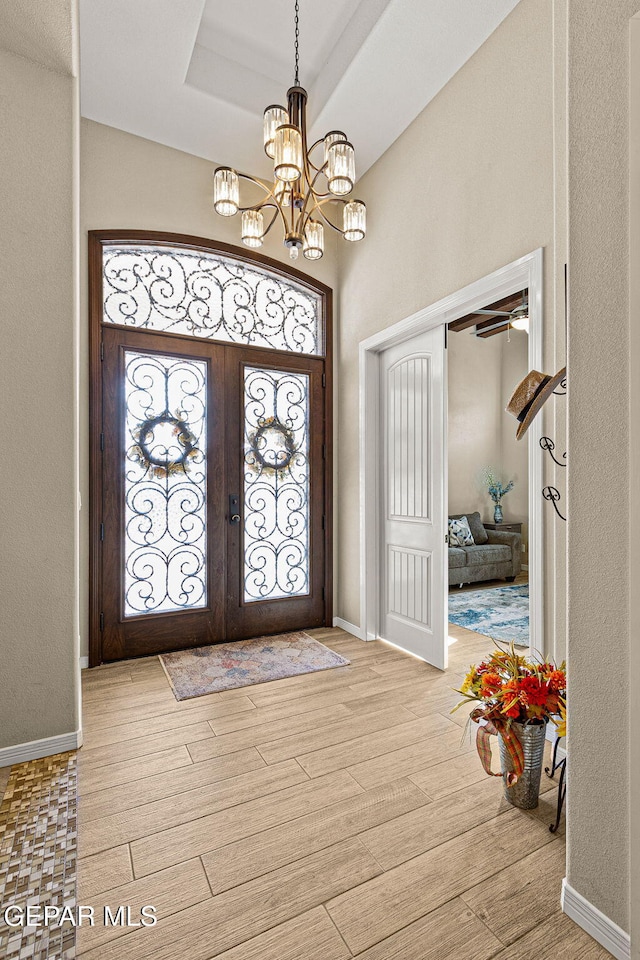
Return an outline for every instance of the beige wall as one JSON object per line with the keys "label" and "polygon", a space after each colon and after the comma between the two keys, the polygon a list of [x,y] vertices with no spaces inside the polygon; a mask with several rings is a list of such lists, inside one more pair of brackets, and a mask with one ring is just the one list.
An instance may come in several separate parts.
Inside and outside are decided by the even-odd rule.
{"label": "beige wall", "polygon": [[[52,0],[41,21],[21,5],[0,11],[0,149],[2,229],[0,243],[0,314],[2,321],[0,368],[4,412],[0,422],[2,454],[0,517],[2,548],[0,555],[0,748],[73,732],[79,728],[76,578],[76,465],[74,352],[77,308],[75,300],[76,205],[74,192],[77,106],[71,41],[71,5],[63,0]],[[14,39],[20,54],[32,52],[48,63],[48,67],[5,49]],[[34,23],[37,28],[33,44],[29,41]]]}
{"label": "beige wall", "polygon": [[570,773],[568,881],[578,892],[623,928],[629,930],[629,809],[628,800],[629,766],[628,714],[629,700],[629,594],[631,586],[628,563],[629,493],[629,434],[628,167],[628,62],[629,20],[640,8],[639,0],[571,0],[569,7],[569,239],[570,267],[569,364],[569,564],[568,568],[570,705],[569,745]]}
{"label": "beige wall", "polygon": [[[88,379],[87,231],[114,228],[143,229],[182,233],[223,241],[241,246],[239,217],[223,218],[214,213],[212,201],[212,173],[216,164],[95,122],[82,119],[81,128],[81,288],[80,401],[81,405],[80,444],[82,455],[80,467],[83,510],[81,516],[81,568],[80,613],[82,657],[87,655],[88,593]],[[333,288],[337,286],[336,244],[333,236],[327,231],[327,250],[323,259],[313,264],[301,257],[295,262],[295,267]],[[290,264],[289,257],[276,226],[259,252]],[[256,132],[256,149],[260,149],[261,131],[258,124]]]}
{"label": "beige wall", "polygon": [[528,372],[528,336],[525,332],[512,330],[510,334],[510,343],[505,335],[501,335],[502,345],[500,418],[501,447],[501,467],[505,480],[514,479],[515,483],[514,488],[503,500],[503,508],[505,520],[516,520],[523,522],[522,535],[525,550],[522,556],[522,563],[528,563],[529,467],[528,444],[526,435],[521,441],[516,440],[516,431],[517,423],[513,416],[505,411],[505,405],[516,387]]}
{"label": "beige wall", "polygon": [[497,336],[483,340],[462,332],[449,334],[447,356],[448,408],[448,514],[479,511],[483,519],[492,519],[492,503],[487,493],[482,474],[488,466],[501,470],[501,381],[502,347],[501,338]]}
{"label": "beige wall", "polygon": [[[640,429],[640,270],[629,270],[630,312],[630,509],[630,540],[629,565],[631,570],[640,569]],[[631,910],[630,927],[633,960],[640,960],[640,913],[636,907],[640,902],[640,823],[635,813],[640,805],[640,738],[633,735],[640,708],[640,689],[637,683],[631,685],[629,701],[630,767],[630,817],[631,903],[636,908]],[[630,263],[640,263],[640,13],[631,22],[630,67],[630,168],[629,173],[630,195]],[[640,637],[640,590],[630,590],[630,610],[629,639]],[[630,642],[629,674],[634,677],[640,676],[640,644]]]}
{"label": "beige wall", "polygon": [[503,409],[514,388],[527,373],[528,338],[525,332],[511,331],[509,340],[505,333],[482,340],[465,332],[449,334],[447,356],[448,398],[448,514],[478,510],[484,520],[492,520],[494,505],[488,494],[484,478],[485,469],[490,466],[502,481],[515,480],[515,486],[503,500],[504,520],[523,521],[523,543],[527,543],[528,497],[528,447],[526,441],[515,441],[516,420]]}
{"label": "beige wall", "polygon": [[[358,513],[351,508],[358,497],[358,345],[359,341],[541,246],[544,250],[544,314],[545,369],[554,370],[565,361],[563,337],[555,335],[554,178],[554,110],[556,98],[553,71],[553,6],[551,0],[521,0],[520,4],[358,184],[358,193],[369,203],[370,223],[367,240],[341,256],[339,367],[340,394],[337,614],[353,624],[360,624]],[[563,646],[564,624],[554,616],[554,567],[547,562],[545,584],[546,647]],[[565,534],[547,513],[545,517],[546,548]]]}

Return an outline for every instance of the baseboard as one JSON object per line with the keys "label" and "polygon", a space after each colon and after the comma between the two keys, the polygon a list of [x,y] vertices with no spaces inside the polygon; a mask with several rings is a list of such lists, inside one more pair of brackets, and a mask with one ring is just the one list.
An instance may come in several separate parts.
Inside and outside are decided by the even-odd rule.
{"label": "baseboard", "polygon": [[570,886],[565,877],[562,887],[561,903],[563,912],[575,922],[618,960],[630,960],[630,936]]}
{"label": "baseboard", "polygon": [[333,627],[339,627],[361,640],[365,640],[364,632],[361,628],[339,617],[333,617]]}
{"label": "baseboard", "polygon": [[521,570],[527,572],[528,572],[528,564],[521,564]]}
{"label": "baseboard", "polygon": [[80,657],[79,660],[80,664],[80,668],[81,670],[86,669],[88,669],[89,664],[88,663],[88,656],[86,657]]}
{"label": "baseboard", "polygon": [[32,741],[0,749],[0,767],[7,766],[78,749],[82,744],[82,730],[77,731],[39,740]]}

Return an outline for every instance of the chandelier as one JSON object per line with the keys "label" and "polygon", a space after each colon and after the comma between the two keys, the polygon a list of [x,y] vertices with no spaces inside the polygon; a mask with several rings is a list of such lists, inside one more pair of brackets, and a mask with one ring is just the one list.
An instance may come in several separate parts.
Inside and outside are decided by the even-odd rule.
{"label": "chandelier", "polygon": [[[284,245],[289,249],[291,259],[297,259],[300,249],[308,260],[319,260],[324,254],[324,225],[328,226],[352,242],[363,239],[366,231],[366,207],[363,201],[349,198],[355,182],[355,154],[353,146],[342,131],[331,131],[308,147],[306,116],[307,92],[299,83],[299,0],[295,0],[295,84],[287,91],[287,106],[269,105],[264,112],[264,151],[274,162],[274,181],[270,184],[223,165],[214,171],[214,208],[219,215],[229,217],[241,212],[241,234],[243,243],[250,247],[260,247],[277,219],[281,222],[284,234]],[[250,206],[240,206],[240,179],[258,186],[265,193],[260,202]],[[333,222],[328,215],[330,210],[341,215],[341,226]]]}

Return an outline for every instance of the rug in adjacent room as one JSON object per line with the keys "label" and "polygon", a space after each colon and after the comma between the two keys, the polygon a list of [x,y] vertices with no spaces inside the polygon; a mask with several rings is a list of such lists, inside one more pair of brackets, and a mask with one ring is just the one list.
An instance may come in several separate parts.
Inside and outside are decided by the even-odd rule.
{"label": "rug in adjacent room", "polygon": [[517,645],[529,646],[529,587],[525,584],[462,592],[450,591],[448,599],[449,603],[448,618],[450,622],[494,639],[505,641],[514,641]]}
{"label": "rug in adjacent room", "polygon": [[280,635],[206,646],[178,652],[160,655],[160,659],[177,701],[217,692],[347,665],[351,662],[301,631]]}

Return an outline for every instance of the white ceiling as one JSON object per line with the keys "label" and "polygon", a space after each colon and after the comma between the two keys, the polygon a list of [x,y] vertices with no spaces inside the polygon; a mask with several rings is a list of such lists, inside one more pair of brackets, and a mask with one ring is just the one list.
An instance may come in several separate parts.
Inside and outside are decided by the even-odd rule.
{"label": "white ceiling", "polygon": [[[262,151],[262,112],[269,103],[286,103],[286,90],[293,82],[293,0],[80,0],[81,74],[81,115],[172,147],[258,175],[269,175],[271,165]],[[515,0],[300,0],[300,82],[309,92],[309,118],[312,140],[335,128],[345,130],[355,146],[359,175],[369,168],[516,6]]]}

